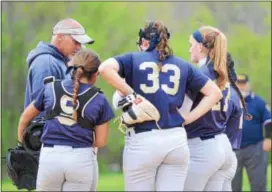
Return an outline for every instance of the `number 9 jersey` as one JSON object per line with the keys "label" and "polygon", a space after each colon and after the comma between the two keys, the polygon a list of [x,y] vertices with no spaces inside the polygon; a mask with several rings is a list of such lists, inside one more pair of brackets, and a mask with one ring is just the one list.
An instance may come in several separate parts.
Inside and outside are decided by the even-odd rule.
{"label": "number 9 jersey", "polygon": [[[127,84],[133,88],[135,92],[141,95],[151,102],[159,111],[161,117],[158,123],[160,128],[164,129],[176,127],[181,127],[184,121],[177,109],[181,107],[187,88],[195,92],[199,92],[203,86],[208,82],[208,78],[190,64],[178,57],[174,56],[170,56],[161,62],[161,67],[159,64],[159,54],[157,50],[152,51],[138,52],[131,52],[114,57],[119,64],[119,75],[124,78]],[[138,130],[149,130],[157,128],[156,122],[143,122],[134,126],[135,133]]]}

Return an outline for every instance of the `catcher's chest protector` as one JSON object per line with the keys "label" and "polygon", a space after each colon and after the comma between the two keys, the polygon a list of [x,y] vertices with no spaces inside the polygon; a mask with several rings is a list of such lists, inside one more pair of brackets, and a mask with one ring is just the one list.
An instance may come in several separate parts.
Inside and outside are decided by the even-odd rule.
{"label": "catcher's chest protector", "polygon": [[[64,88],[61,81],[55,81],[53,82],[53,86],[55,97],[55,103],[52,110],[46,113],[46,117],[45,118],[46,120],[51,119],[56,117],[60,117],[71,121],[75,121],[72,119],[73,107],[73,95],[68,92],[68,91],[64,90]],[[94,86],[90,87],[92,88],[89,88],[82,93],[78,95],[78,100],[77,98],[78,103],[76,107],[77,113],[77,122],[74,122],[74,124],[77,123],[83,128],[93,129],[94,126],[93,123],[86,118],[84,118],[84,112],[85,108],[90,101],[97,96],[100,91],[99,89]]]}
{"label": "catcher's chest protector", "polygon": [[35,155],[31,155],[25,151],[23,150],[13,149],[9,149],[7,157],[7,166],[8,174],[14,185],[19,189],[24,189],[31,190],[36,189],[36,182],[38,170],[38,166],[39,154]]}

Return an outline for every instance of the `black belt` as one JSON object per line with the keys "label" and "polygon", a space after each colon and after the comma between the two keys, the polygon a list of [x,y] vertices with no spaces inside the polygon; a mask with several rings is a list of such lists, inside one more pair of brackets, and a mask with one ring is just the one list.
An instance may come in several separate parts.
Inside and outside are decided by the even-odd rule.
{"label": "black belt", "polygon": [[216,137],[213,135],[210,136],[200,136],[199,138],[202,140],[206,140],[211,139]]}
{"label": "black belt", "polygon": [[[146,132],[148,132],[156,129],[159,130],[161,129],[159,129],[156,127],[157,128],[147,129],[135,129],[134,127],[135,134]],[[177,125],[179,126],[176,126],[168,128],[169,127],[165,128],[161,128],[162,130],[171,129],[184,127],[181,125]],[[132,128],[127,128],[130,129]]]}
{"label": "black belt", "polygon": [[[52,144],[43,144],[43,147],[48,147],[52,148],[56,145]],[[70,146],[68,147],[77,148],[84,148],[81,146]]]}

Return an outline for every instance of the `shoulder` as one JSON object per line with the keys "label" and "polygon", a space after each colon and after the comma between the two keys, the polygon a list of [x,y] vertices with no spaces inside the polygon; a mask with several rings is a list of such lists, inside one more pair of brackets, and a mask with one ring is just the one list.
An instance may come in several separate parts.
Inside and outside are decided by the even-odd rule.
{"label": "shoulder", "polygon": [[178,65],[186,65],[188,66],[193,65],[188,62],[190,61],[186,61],[186,60],[174,55],[173,55],[169,57],[168,56],[168,60],[169,60],[176,63]]}
{"label": "shoulder", "polygon": [[58,63],[62,63],[64,62],[59,60],[53,56],[49,54],[42,54],[38,56],[33,60],[33,61],[30,67],[30,69],[40,70],[41,71],[46,70],[51,67],[57,64]]}
{"label": "shoulder", "polygon": [[186,72],[191,70],[196,69],[195,66],[188,61],[186,61],[186,60],[174,55],[173,55],[169,57],[168,57],[166,61],[167,63],[176,65],[176,66],[180,68],[181,71]]}
{"label": "shoulder", "polygon": [[113,58],[118,59],[125,57],[132,57],[133,54],[134,56],[136,52],[127,52],[120,54],[113,57]]}
{"label": "shoulder", "polygon": [[251,93],[251,96],[254,101],[259,103],[260,104],[264,104],[265,106],[266,103],[264,99],[260,96],[255,94],[256,93]]}

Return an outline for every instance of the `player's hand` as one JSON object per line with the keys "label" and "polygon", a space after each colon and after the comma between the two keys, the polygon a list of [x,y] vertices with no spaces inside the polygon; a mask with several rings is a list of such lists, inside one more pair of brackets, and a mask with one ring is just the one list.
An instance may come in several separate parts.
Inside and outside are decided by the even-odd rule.
{"label": "player's hand", "polygon": [[187,125],[191,123],[191,121],[190,121],[188,113],[180,112],[180,114],[184,120],[184,124],[182,125]]}
{"label": "player's hand", "polygon": [[263,150],[267,152],[271,151],[271,139],[269,138],[265,138],[263,142]]}
{"label": "player's hand", "polygon": [[18,150],[23,150],[24,149],[22,143],[18,141],[17,146],[14,148]]}
{"label": "player's hand", "polygon": [[121,108],[124,112],[124,109],[131,105],[134,100],[136,99],[137,95],[134,91],[133,93],[126,96],[121,100],[118,102],[118,108]]}

